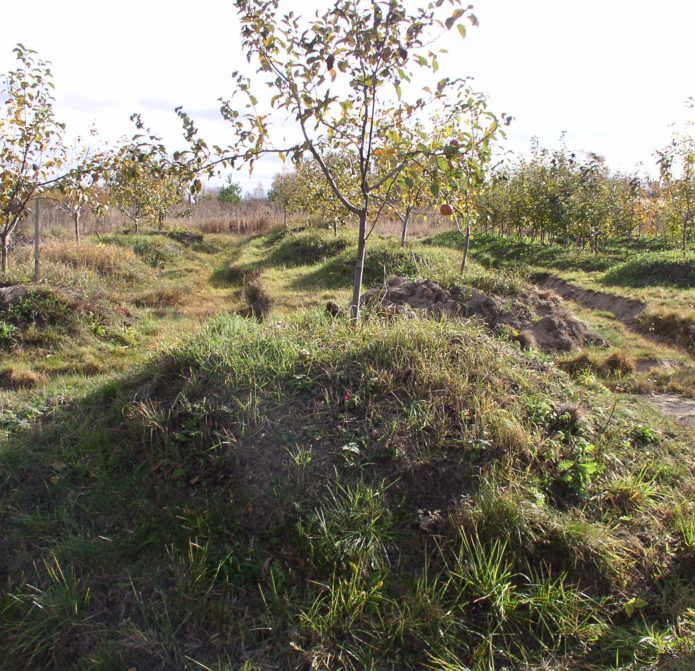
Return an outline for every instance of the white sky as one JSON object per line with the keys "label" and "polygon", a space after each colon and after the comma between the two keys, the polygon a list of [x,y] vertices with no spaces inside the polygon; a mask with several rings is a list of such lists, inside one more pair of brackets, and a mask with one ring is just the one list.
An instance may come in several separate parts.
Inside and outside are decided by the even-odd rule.
{"label": "white sky", "polygon": [[[530,138],[537,135],[544,146],[556,146],[561,132],[566,131],[569,148],[603,154],[613,169],[631,170],[639,161],[653,172],[653,151],[667,143],[673,123],[686,119],[685,98],[695,95],[692,31],[695,24],[695,0],[563,0],[472,0],[481,26],[469,29],[466,40],[452,35],[448,64],[441,67],[446,74],[475,76],[476,87],[488,94],[492,111],[513,114],[507,145],[516,152],[528,149]],[[53,63],[58,115],[72,134],[84,133],[94,123],[103,138],[114,140],[134,132],[129,115],[141,111],[146,123],[173,145],[179,137],[179,123],[172,108],[182,104],[197,121],[205,137],[213,143],[226,144],[230,135],[218,112],[218,98],[230,96],[232,70],[245,68],[246,59],[239,49],[238,25],[232,0],[121,0],[112,3],[93,0],[4,0],[0,30],[0,73],[16,67],[12,49],[19,41]],[[267,187],[282,163],[273,160],[258,164],[252,178],[240,173],[234,177],[249,191],[260,181]],[[285,4],[298,10],[310,6],[328,6],[330,2],[286,0]]]}

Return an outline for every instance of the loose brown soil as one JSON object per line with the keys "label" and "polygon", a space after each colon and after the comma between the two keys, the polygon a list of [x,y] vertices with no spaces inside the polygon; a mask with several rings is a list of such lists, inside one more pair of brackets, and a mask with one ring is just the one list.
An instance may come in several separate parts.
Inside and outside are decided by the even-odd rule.
{"label": "loose brown soil", "polygon": [[394,277],[385,286],[373,288],[364,293],[363,300],[366,304],[380,304],[384,309],[404,311],[412,310],[423,311],[429,314],[480,318],[489,328],[498,330],[506,329],[510,336],[526,347],[533,346],[546,351],[567,351],[589,344],[606,344],[602,338],[589,330],[586,324],[573,316],[561,306],[558,298],[552,292],[544,292],[529,288],[527,295],[520,297],[511,297],[489,294],[470,287],[456,288],[452,293],[431,280]]}

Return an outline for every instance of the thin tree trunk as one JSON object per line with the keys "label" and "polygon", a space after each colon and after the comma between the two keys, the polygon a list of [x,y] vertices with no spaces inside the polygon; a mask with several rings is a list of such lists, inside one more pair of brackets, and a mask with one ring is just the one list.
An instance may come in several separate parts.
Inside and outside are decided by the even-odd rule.
{"label": "thin tree trunk", "polygon": [[74,225],[74,229],[76,244],[80,244],[81,241],[80,236],[80,227],[79,223],[80,219],[80,212],[76,211],[73,215]]}
{"label": "thin tree trunk", "polygon": [[409,220],[409,213],[402,219],[402,226],[401,239],[400,243],[402,247],[406,246],[407,235]]}
{"label": "thin tree trunk", "polygon": [[34,282],[38,284],[40,277],[40,202],[38,199],[35,204],[34,221]]}
{"label": "thin tree trunk", "polygon": [[2,241],[2,264],[1,262],[2,270],[2,274],[6,276],[8,268],[9,244],[9,233],[3,233],[1,243]]}
{"label": "thin tree trunk", "polygon": [[360,308],[361,292],[366,252],[367,206],[359,214],[359,234],[357,256],[355,264],[352,302],[350,309],[351,320],[356,323],[360,320]]}
{"label": "thin tree trunk", "polygon": [[464,274],[466,269],[469,253],[471,232],[471,228],[470,221],[467,221],[466,227],[465,242],[464,253],[461,266],[461,274]]}

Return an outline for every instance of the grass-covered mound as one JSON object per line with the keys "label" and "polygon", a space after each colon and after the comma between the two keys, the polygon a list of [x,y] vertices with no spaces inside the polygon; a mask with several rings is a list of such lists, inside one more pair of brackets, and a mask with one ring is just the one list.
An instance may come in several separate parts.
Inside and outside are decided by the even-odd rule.
{"label": "grass-covered mound", "polygon": [[645,311],[638,318],[638,323],[646,332],[675,343],[695,357],[695,311],[683,312],[685,311],[661,310]]}
{"label": "grass-covered mound", "polygon": [[[589,250],[566,245],[545,245],[501,236],[475,235],[471,240],[471,254],[476,261],[486,266],[496,268],[513,268],[517,269],[521,266],[534,266],[570,270],[605,271],[623,258],[619,253],[604,253],[597,255]],[[457,231],[447,231],[428,238],[424,242],[431,245],[442,246],[463,250],[466,238]]]}
{"label": "grass-covered mound", "polygon": [[335,256],[347,248],[349,244],[349,238],[343,234],[339,237],[327,235],[319,231],[310,231],[285,236],[277,242],[268,258],[269,264],[290,267],[306,265],[312,265],[324,260]]}
{"label": "grass-covered mound", "polygon": [[662,668],[686,668],[693,661],[695,521],[692,450],[656,425],[637,424],[597,388],[576,387],[544,359],[490,338],[474,325],[450,321],[369,319],[360,329],[316,314],[300,315],[285,324],[262,324],[232,316],[218,317],[193,340],[157,357],[130,378],[103,386],[38,424],[11,434],[0,455],[0,654],[6,669],[355,669],[483,669],[502,668],[599,669],[663,663]]}
{"label": "grass-covered mound", "polygon": [[692,252],[685,256],[679,252],[663,252],[637,255],[622,263],[612,268],[602,275],[599,281],[604,284],[610,285],[632,287],[665,286],[686,289],[695,288],[695,253]]}
{"label": "grass-covered mound", "polygon": [[[431,273],[438,265],[439,260],[436,254],[405,249],[393,240],[372,240],[368,244],[364,266],[363,283],[366,288],[385,282],[392,275],[417,276]],[[357,244],[353,244],[341,253],[333,257],[296,281],[296,287],[300,289],[330,289],[351,287],[354,280],[354,269],[357,252]]]}
{"label": "grass-covered mound", "polygon": [[111,234],[102,236],[101,241],[106,244],[130,249],[136,255],[147,265],[154,268],[159,268],[171,262],[178,256],[183,255],[186,244],[163,235],[126,233],[128,234]]}
{"label": "grass-covered mound", "polygon": [[[668,247],[668,243],[661,239],[623,240],[608,241],[598,253],[572,244],[542,244],[528,240],[521,240],[511,237],[483,234],[475,234],[471,240],[471,254],[476,261],[488,267],[518,269],[524,266],[529,266],[565,270],[575,270],[591,272],[602,272],[624,263],[632,249],[646,259],[675,258],[673,252],[664,252]],[[456,230],[442,232],[425,239],[424,244],[463,250],[466,238]],[[646,286],[644,285],[629,285],[625,286]]]}
{"label": "grass-covered mound", "polygon": [[52,287],[48,285],[24,284],[14,284],[0,289],[0,354],[19,348],[52,348],[85,334],[107,337],[115,335],[128,315],[110,304],[103,295],[86,295],[78,291],[64,287]]}

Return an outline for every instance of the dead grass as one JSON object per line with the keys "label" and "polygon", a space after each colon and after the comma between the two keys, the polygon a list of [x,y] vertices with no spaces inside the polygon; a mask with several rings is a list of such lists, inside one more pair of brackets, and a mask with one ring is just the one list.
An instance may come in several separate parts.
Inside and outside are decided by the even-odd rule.
{"label": "dead grass", "polygon": [[42,251],[45,259],[77,268],[86,268],[96,272],[103,277],[116,278],[131,282],[141,278],[145,272],[143,265],[135,254],[130,249],[120,249],[111,245],[105,245],[89,242],[78,245],[68,242],[58,242],[45,245]]}
{"label": "dead grass", "polygon": [[142,294],[134,299],[134,303],[141,307],[161,308],[166,307],[172,307],[180,305],[185,302],[186,296],[182,290],[175,287],[166,286],[164,287],[159,287],[148,292]]}
{"label": "dead grass", "polygon": [[620,350],[616,350],[607,356],[602,363],[602,367],[610,373],[619,374],[628,374],[633,373],[638,369],[634,359]]}
{"label": "dead grass", "polygon": [[38,374],[32,370],[23,366],[14,364],[9,364],[0,368],[0,387],[11,390],[28,389],[36,387],[46,382],[46,376]]}
{"label": "dead grass", "polygon": [[273,300],[261,283],[260,277],[257,277],[252,280],[246,282],[243,288],[243,296],[249,307],[243,313],[261,320],[265,319],[272,309],[273,304]]}

